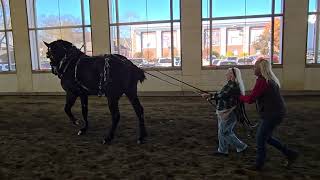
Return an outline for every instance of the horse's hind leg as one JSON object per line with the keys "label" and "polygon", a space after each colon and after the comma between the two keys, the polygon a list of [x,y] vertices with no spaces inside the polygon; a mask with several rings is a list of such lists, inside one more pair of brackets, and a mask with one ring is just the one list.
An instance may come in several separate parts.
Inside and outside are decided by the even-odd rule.
{"label": "horse's hind leg", "polygon": [[119,109],[118,102],[120,98],[121,97],[108,97],[108,104],[109,108],[112,118],[112,123],[111,128],[108,134],[103,140],[103,144],[110,144],[114,137],[114,134],[117,127],[118,123],[120,119],[120,114]]}
{"label": "horse's hind leg", "polygon": [[66,97],[66,103],[64,109],[65,112],[68,116],[70,120],[73,124],[77,125],[78,121],[77,120],[73,115],[71,111],[71,109],[73,106],[77,98],[77,96],[70,92],[67,92]]}
{"label": "horse's hind leg", "polygon": [[82,135],[83,134],[87,131],[88,127],[88,119],[87,121],[88,113],[88,95],[80,95],[81,101],[82,114],[85,125],[84,123],[84,127],[83,127],[79,130],[78,135]]}
{"label": "horse's hind leg", "polygon": [[137,142],[139,144],[143,144],[145,142],[145,138],[147,135],[146,128],[145,130],[144,117],[144,110],[142,106],[136,93],[126,93],[126,94],[134,109],[139,120],[138,127],[139,125],[139,136]]}

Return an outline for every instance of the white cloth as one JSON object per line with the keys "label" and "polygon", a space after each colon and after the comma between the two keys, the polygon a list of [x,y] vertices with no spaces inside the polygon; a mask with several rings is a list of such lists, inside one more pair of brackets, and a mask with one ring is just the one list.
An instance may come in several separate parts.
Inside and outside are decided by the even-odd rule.
{"label": "white cloth", "polygon": [[224,120],[228,119],[228,118],[230,114],[236,107],[237,106],[234,106],[231,108],[218,111],[220,110],[216,110],[216,114],[222,119]]}

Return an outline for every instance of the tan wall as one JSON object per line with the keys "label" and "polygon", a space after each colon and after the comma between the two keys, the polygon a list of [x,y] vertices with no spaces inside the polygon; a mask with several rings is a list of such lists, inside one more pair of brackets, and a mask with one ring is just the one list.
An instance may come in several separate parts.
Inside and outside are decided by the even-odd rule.
{"label": "tan wall", "polygon": [[[292,0],[286,1],[284,35],[283,67],[273,69],[281,81],[283,90],[320,90],[320,79],[319,81],[320,68],[315,67],[309,68],[305,68],[305,59],[307,16],[307,0]],[[189,0],[181,0],[181,42],[182,70],[164,71],[167,73],[201,88],[208,90],[218,90],[224,82],[225,76],[225,69],[215,70],[205,70],[201,68],[201,1]],[[25,1],[21,0],[11,0],[12,24],[13,28],[17,73],[13,74],[0,73],[0,92],[62,92],[58,78],[49,73],[42,73],[32,72],[30,59]],[[98,54],[110,52],[109,35],[109,29],[107,26],[109,22],[108,14],[106,10],[108,0],[91,0],[92,41],[94,54]],[[147,75],[148,80],[139,85],[139,90],[144,92],[151,91],[189,91],[191,89],[178,83],[178,87],[167,84]],[[248,90],[254,85],[254,78],[252,69],[243,69],[242,71],[245,83]],[[153,71],[149,71],[155,74],[160,75]]]}
{"label": "tan wall", "polygon": [[17,75],[15,74],[0,74],[0,92],[18,92],[18,88]]}

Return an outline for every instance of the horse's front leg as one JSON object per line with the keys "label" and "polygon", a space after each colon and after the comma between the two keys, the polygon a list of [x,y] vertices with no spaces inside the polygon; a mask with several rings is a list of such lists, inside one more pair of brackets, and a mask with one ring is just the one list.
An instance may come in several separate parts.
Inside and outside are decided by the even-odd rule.
{"label": "horse's front leg", "polygon": [[66,97],[66,103],[64,109],[65,112],[68,116],[71,122],[76,125],[79,125],[79,121],[74,117],[71,111],[72,108],[75,103],[75,102],[77,98],[78,97],[74,94],[70,92],[67,92]]}
{"label": "horse's front leg", "polygon": [[80,135],[85,134],[88,128],[88,118],[87,120],[88,114],[88,95],[80,95],[81,102],[82,114],[84,122],[84,126],[79,130],[78,135]]}

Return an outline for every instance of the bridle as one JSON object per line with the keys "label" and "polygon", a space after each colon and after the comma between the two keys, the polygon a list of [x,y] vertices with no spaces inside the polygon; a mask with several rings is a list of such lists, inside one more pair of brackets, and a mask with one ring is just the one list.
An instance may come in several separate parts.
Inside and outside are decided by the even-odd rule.
{"label": "bridle", "polygon": [[[74,56],[75,49],[78,49],[74,46],[73,46],[68,50],[63,46],[61,47],[64,49],[65,53],[63,57],[60,61],[58,65],[58,66],[51,63],[49,64],[51,65],[53,74],[55,74],[61,79],[63,78],[65,73],[70,65],[73,59],[77,59],[77,60],[81,57],[77,58],[73,58],[72,56]],[[49,58],[55,60],[56,60],[50,50]],[[69,60],[66,65],[64,65],[68,59],[70,59]],[[71,50],[71,53],[69,53],[67,52]]]}

